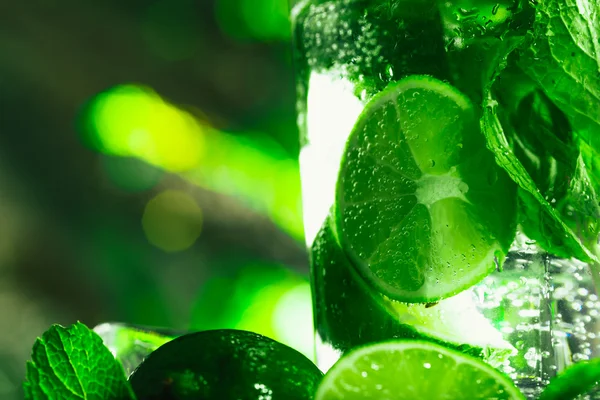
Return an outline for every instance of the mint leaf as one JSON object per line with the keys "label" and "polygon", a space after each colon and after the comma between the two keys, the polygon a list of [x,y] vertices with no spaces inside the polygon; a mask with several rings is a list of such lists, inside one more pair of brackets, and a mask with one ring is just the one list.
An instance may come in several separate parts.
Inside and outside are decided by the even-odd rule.
{"label": "mint leaf", "polygon": [[[600,215],[596,193],[578,146],[578,140],[567,117],[548,97],[545,93],[518,68],[510,64],[495,85],[495,90],[504,115],[508,112],[508,117],[501,121],[514,153],[530,175],[542,195],[558,213],[563,221],[589,250],[595,251],[599,230],[598,219]],[[568,258],[572,255],[556,248],[552,232],[546,232],[538,217],[539,207],[535,199],[521,195],[521,224],[524,232],[532,238],[537,240],[540,246],[555,253]]]}
{"label": "mint leaf", "polygon": [[495,47],[495,57],[490,57],[485,79],[489,82],[484,89],[481,125],[482,130],[486,138],[488,147],[494,154],[497,162],[519,186],[519,195],[523,209],[521,215],[525,218],[521,222],[522,226],[528,228],[526,233],[534,239],[547,250],[560,256],[575,257],[585,262],[596,261],[596,256],[584,246],[570,228],[565,223],[559,212],[554,209],[539,189],[535,181],[515,153],[512,145],[509,141],[506,131],[511,129],[510,124],[504,123],[509,117],[498,101],[493,90],[497,79],[508,65],[508,57],[521,46],[526,44],[525,38],[514,37],[500,42]]}
{"label": "mint leaf", "polygon": [[27,380],[24,384],[25,400],[75,400],[79,399],[94,400],[130,400],[135,399],[132,389],[126,379],[121,365],[103,344],[101,338],[83,324],[79,322],[67,328],[58,325],[54,325],[35,341],[32,353],[32,360],[27,362]]}
{"label": "mint leaf", "polygon": [[576,167],[569,186],[568,195],[558,204],[557,208],[567,223],[578,237],[582,239],[584,245],[596,253],[598,237],[600,230],[600,207],[598,201],[598,196],[588,172],[583,156],[580,154],[576,161]]}
{"label": "mint leaf", "polygon": [[540,395],[539,400],[573,400],[579,396],[585,394],[594,388],[600,380],[600,359],[591,359],[593,360],[579,362],[569,367],[557,376],[552,379],[550,383]]}
{"label": "mint leaf", "polygon": [[[576,164],[579,152],[573,131],[566,116],[551,101],[539,88],[535,87],[519,101],[512,104],[518,107],[509,117],[514,151],[546,199],[562,199],[567,195],[569,184],[576,169]],[[515,92],[510,87],[506,87],[500,95],[509,92]],[[502,79],[506,82],[513,79]]]}
{"label": "mint leaf", "polygon": [[523,70],[537,82],[551,99],[569,116],[579,135],[595,149],[600,149],[600,65],[600,4],[595,0],[543,0],[537,7],[532,44],[521,55],[519,64]]}
{"label": "mint leaf", "polygon": [[[579,138],[577,157],[570,157],[574,162],[567,166],[564,159],[557,164],[568,177],[568,191],[563,197],[561,192],[548,193],[543,191],[547,198],[553,198],[557,200],[555,207],[565,222],[583,242],[585,246],[595,251],[600,230],[598,219],[600,212],[597,195],[600,185],[597,160],[600,156],[600,7],[597,1],[587,0],[545,0],[536,6],[536,15],[531,43],[519,55],[517,63],[526,74],[540,86],[548,97],[568,118],[568,122]],[[573,149],[570,144],[557,143],[554,149],[555,154],[560,154],[560,149]],[[554,134],[544,134],[544,143],[549,144],[559,131],[554,129]]]}
{"label": "mint leaf", "polygon": [[600,193],[600,154],[596,151],[588,144],[583,141],[579,141],[579,146],[582,158],[586,167],[592,185],[597,193]]}

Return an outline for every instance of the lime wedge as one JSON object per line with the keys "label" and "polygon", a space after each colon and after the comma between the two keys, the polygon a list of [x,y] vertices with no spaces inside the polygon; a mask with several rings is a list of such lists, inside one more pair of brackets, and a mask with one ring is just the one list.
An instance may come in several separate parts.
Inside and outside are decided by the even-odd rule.
{"label": "lime wedge", "polygon": [[359,399],[397,400],[410,399],[525,399],[508,377],[478,359],[460,353],[435,344],[419,341],[406,340],[383,342],[359,348],[349,353],[337,362],[324,378],[317,391],[316,400]]}
{"label": "lime wedge", "polygon": [[434,78],[423,76],[412,76],[391,84],[369,102],[357,121],[349,137],[336,188],[336,228],[342,246],[360,274],[380,292],[392,299],[404,302],[433,302],[453,295],[477,283],[496,268],[496,264],[503,259],[515,235],[516,202],[515,185],[496,164],[492,153],[487,149],[472,106],[468,99],[454,88]]}

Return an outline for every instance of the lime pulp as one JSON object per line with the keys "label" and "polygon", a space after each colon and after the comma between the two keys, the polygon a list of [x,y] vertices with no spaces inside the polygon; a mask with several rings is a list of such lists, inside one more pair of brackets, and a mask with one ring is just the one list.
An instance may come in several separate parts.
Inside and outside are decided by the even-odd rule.
{"label": "lime pulp", "polygon": [[317,391],[316,400],[361,399],[395,400],[414,399],[499,399],[524,399],[522,393],[515,387],[510,379],[482,361],[436,344],[410,340],[377,343],[356,349],[340,359],[326,375]]}
{"label": "lime pulp", "polygon": [[361,275],[379,291],[391,299],[411,303],[433,302],[453,295],[477,283],[495,269],[497,264],[502,261],[514,236],[516,212],[514,184],[496,164],[493,155],[486,147],[473,107],[467,98],[450,85],[431,77],[414,75],[391,84],[368,103],[356,123],[349,137],[337,184],[335,210],[336,226],[340,243]]}

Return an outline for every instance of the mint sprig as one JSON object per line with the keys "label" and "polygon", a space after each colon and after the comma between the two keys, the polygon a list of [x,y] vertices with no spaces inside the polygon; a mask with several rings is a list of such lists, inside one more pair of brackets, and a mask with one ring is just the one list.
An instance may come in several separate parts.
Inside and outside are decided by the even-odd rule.
{"label": "mint sprig", "polygon": [[507,133],[512,127],[505,123],[507,119],[506,111],[498,102],[495,91],[495,85],[507,67],[511,55],[529,44],[530,37],[511,37],[497,43],[494,49],[495,57],[488,56],[488,67],[484,70],[486,85],[483,89],[483,99],[481,125],[483,133],[486,138],[488,147],[494,154],[497,162],[519,186],[519,196],[522,209],[520,223],[528,235],[539,243],[546,250],[563,257],[575,257],[584,262],[597,262],[597,258],[593,251],[583,244],[565,220],[564,216],[553,206],[517,156]]}
{"label": "mint sprig", "polygon": [[26,400],[134,400],[135,396],[132,389],[125,376],[122,366],[105,346],[98,335],[83,324],[79,322],[67,328],[58,325],[54,325],[37,339],[33,347],[32,358],[27,364],[27,379],[24,385],[25,396]]}
{"label": "mint sprig", "polygon": [[578,134],[597,151],[600,150],[600,110],[598,106],[600,99],[600,23],[600,4],[595,0],[545,0],[536,6],[536,16],[534,27],[533,40],[526,50],[522,52],[519,63],[522,69],[543,88],[546,93],[569,117]]}

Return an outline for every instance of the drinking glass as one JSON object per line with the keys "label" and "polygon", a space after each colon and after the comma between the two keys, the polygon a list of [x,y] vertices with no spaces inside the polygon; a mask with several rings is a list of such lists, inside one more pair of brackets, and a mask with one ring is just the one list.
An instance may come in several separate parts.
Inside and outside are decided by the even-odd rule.
{"label": "drinking glass", "polygon": [[363,344],[398,338],[432,341],[477,356],[511,377],[528,398],[535,398],[552,377],[572,364],[598,356],[600,302],[597,294],[598,185],[595,130],[600,90],[598,70],[597,12],[591,2],[574,3],[568,0],[521,1],[427,0],[304,0],[291,3],[298,118],[301,145],[300,162],[306,244],[310,253],[317,364],[325,372],[347,351]]}

